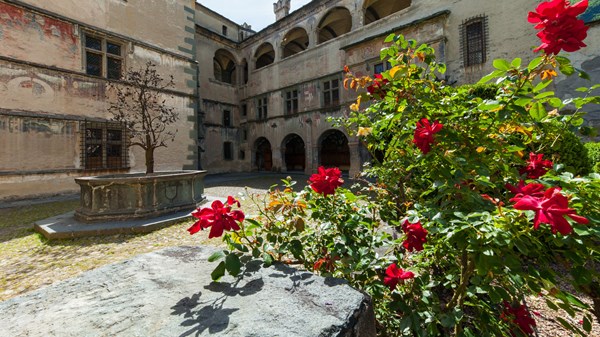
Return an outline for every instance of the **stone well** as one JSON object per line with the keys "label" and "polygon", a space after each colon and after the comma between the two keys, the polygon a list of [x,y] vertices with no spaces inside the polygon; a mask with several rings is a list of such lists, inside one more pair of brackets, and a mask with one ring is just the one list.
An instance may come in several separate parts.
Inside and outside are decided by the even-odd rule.
{"label": "stone well", "polygon": [[203,199],[205,171],[170,171],[168,172],[158,172],[147,175],[143,173],[135,174],[125,174],[75,178],[76,183],[80,185],[81,191],[80,197],[81,203],[75,214],[76,220],[84,222],[115,221],[150,218],[165,214],[194,209]]}

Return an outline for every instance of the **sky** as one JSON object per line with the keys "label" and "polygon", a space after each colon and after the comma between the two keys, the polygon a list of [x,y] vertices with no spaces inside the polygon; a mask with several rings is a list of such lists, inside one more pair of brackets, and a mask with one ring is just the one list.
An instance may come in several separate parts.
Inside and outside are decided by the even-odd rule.
{"label": "sky", "polygon": [[[258,31],[275,22],[275,15],[273,11],[273,4],[277,0],[196,0],[201,4],[239,24],[247,23],[251,25],[254,31]],[[310,2],[312,0],[291,0],[291,12]]]}

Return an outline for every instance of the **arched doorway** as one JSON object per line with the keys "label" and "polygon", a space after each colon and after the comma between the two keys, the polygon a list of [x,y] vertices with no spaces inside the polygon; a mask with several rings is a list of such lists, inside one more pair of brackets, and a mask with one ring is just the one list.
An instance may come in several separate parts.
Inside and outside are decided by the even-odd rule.
{"label": "arched doorway", "polygon": [[297,27],[289,31],[285,36],[282,42],[283,50],[283,58],[289,57],[302,51],[306,50],[309,44],[309,38],[307,32],[302,28]]}
{"label": "arched doorway", "polygon": [[287,171],[305,171],[305,160],[306,156],[305,151],[305,146],[304,142],[300,136],[296,134],[290,134],[283,140],[282,145],[282,150],[285,163]]}
{"label": "arched doorway", "polygon": [[328,130],[320,138],[319,146],[320,145],[319,157],[320,161],[319,165],[326,167],[337,167],[344,171],[349,171],[350,167],[350,151],[347,138],[340,130]]}
{"label": "arched doorway", "polygon": [[265,42],[256,49],[255,56],[255,69],[259,69],[273,63],[275,58],[275,52],[272,45],[269,43]]}
{"label": "arched doorway", "polygon": [[259,137],[255,142],[254,148],[255,150],[255,160],[254,167],[259,171],[272,171],[272,151],[270,142],[264,137]]}

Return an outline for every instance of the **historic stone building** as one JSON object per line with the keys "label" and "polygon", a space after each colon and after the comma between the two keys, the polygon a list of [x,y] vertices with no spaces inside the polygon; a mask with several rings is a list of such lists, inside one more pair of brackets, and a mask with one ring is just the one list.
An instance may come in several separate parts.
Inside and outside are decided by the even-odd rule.
{"label": "historic stone building", "polygon": [[[343,67],[347,64],[356,75],[372,75],[386,70],[389,66],[378,57],[389,33],[400,33],[435,47],[439,59],[447,64],[446,80],[454,85],[473,82],[492,70],[492,59],[520,57],[526,62],[535,56],[531,51],[539,42],[526,16],[540,0],[314,0],[290,14],[290,0],[278,0],[274,4],[274,23],[256,33],[246,24],[240,25],[192,0],[0,0],[0,199],[76,190],[73,177],[128,171],[143,171],[143,153],[137,149],[127,149],[122,127],[109,121],[107,83],[116,83],[125,69],[139,66],[150,60],[157,64],[162,74],[173,74],[177,87],[164,93],[168,103],[180,112],[177,137],[170,146],[157,151],[157,170],[206,169],[211,173],[255,171],[290,171],[313,173],[319,165],[338,166],[354,176],[368,158],[357,139],[331,124],[329,117],[344,116],[356,96],[356,92],[343,90]],[[596,81],[600,81],[600,24],[592,20],[586,42],[590,47],[572,55],[575,66],[588,71]],[[583,80],[573,77],[558,79],[555,90],[567,97]],[[588,119],[590,125],[600,125],[597,109]]]}
{"label": "historic stone building", "polygon": [[63,0],[57,1],[35,0],[0,0],[0,199],[72,191],[78,188],[73,179],[78,176],[134,171],[144,171],[144,153],[138,148],[127,148],[127,138],[121,125],[110,122],[107,103],[111,98],[107,90],[107,83],[119,83],[120,76],[127,68],[139,68],[151,60],[163,76],[174,75],[176,88],[163,93],[167,104],[175,108],[181,119],[173,127],[179,130],[175,140],[168,148],[158,149],[156,153],[156,170],[197,169],[197,64],[195,60],[195,5],[193,0]]}
{"label": "historic stone building", "polygon": [[[201,164],[213,172],[261,170],[314,172],[319,165],[339,166],[353,174],[359,171],[366,157],[361,154],[359,142],[328,122],[328,117],[344,115],[356,95],[342,87],[344,65],[348,65],[353,72],[360,75],[375,74],[387,68],[378,56],[385,37],[392,33],[399,33],[436,47],[438,58],[448,65],[446,81],[458,84],[473,82],[492,70],[492,59],[520,57],[527,61],[533,58],[532,48],[539,44],[532,26],[526,21],[527,12],[534,9],[539,0],[480,1],[476,0],[330,0],[313,1],[289,15],[290,0],[279,0],[273,5],[277,21],[255,34],[197,3],[197,28],[198,60],[201,66],[200,83],[200,109],[204,122],[200,132]],[[574,56],[575,63],[599,76],[597,50],[590,48]],[[590,29],[588,44],[598,46],[598,35],[596,25]]]}

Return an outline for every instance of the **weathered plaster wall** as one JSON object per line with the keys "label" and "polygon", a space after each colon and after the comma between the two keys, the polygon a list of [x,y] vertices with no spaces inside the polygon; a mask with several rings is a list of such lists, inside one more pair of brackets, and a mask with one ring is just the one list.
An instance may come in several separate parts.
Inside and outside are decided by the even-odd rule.
{"label": "weathered plaster wall", "polygon": [[2,45],[2,55],[25,61],[34,62],[76,71],[81,69],[81,44],[78,27],[68,22],[32,12],[5,2],[0,2],[0,45]]}
{"label": "weathered plaster wall", "polygon": [[[106,171],[84,170],[81,163],[82,130],[79,123],[85,119],[108,120],[111,116],[107,110],[109,101],[115,98],[107,89],[109,81],[100,77],[86,75],[83,65],[82,36],[88,31],[122,42],[125,68],[139,68],[149,61],[157,64],[157,70],[163,77],[174,76],[175,88],[161,93],[166,105],[174,107],[181,119],[171,128],[178,131],[175,140],[165,149],[160,147],[155,154],[155,170],[197,169],[197,67],[195,60],[194,22],[195,18],[194,2],[190,0],[144,1],[133,0],[79,1],[18,1],[0,0],[0,160],[0,199],[24,197],[47,193],[56,193],[76,190],[72,176],[117,173],[123,169]],[[132,172],[145,171],[143,152],[138,148],[129,148],[129,162]]]}
{"label": "weathered plaster wall", "polygon": [[181,54],[182,52],[179,48],[185,39],[189,37],[189,32],[182,27],[187,16],[191,16],[184,6],[193,10],[195,1],[191,0],[67,0],[54,1],[20,0],[24,3],[29,4],[62,16],[76,20],[90,26],[110,31],[163,48],[175,53]]}

